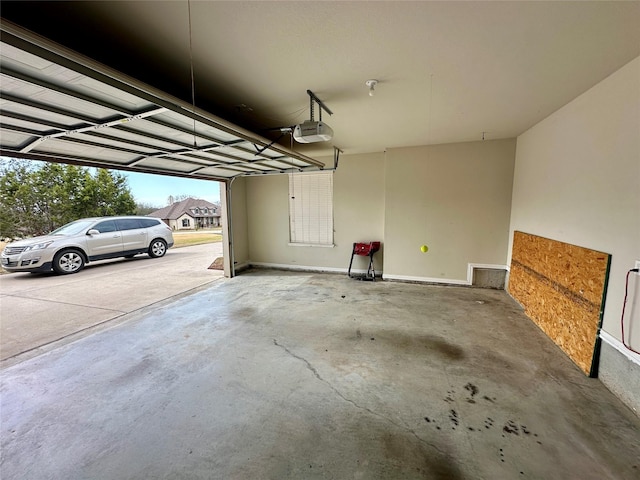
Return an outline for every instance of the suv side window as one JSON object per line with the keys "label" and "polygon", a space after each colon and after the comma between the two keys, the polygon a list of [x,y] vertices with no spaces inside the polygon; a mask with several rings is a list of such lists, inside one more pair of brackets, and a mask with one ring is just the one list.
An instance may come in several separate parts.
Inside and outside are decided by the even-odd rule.
{"label": "suv side window", "polygon": [[161,223],[157,220],[152,219],[148,219],[144,218],[146,219],[140,219],[140,223],[142,224],[142,227],[147,228],[153,227],[158,225]]}
{"label": "suv side window", "polygon": [[101,233],[113,232],[117,230],[115,222],[112,220],[106,220],[108,221],[103,221],[95,225],[95,226],[92,228],[97,230]]}
{"label": "suv side window", "polygon": [[117,219],[116,221],[118,229],[122,231],[123,230],[130,230],[135,229],[142,228],[142,226],[139,219]]}

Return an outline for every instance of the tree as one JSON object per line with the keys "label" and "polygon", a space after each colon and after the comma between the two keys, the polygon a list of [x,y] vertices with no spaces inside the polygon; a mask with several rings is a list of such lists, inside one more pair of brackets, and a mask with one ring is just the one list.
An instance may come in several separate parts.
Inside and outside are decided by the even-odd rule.
{"label": "tree", "polygon": [[31,224],[33,216],[31,206],[35,203],[35,199],[32,194],[32,190],[28,185],[27,179],[31,173],[27,164],[12,160],[3,162],[0,178],[0,234],[4,237],[12,237],[19,233],[20,225]]}
{"label": "tree", "polygon": [[11,159],[0,161],[0,236],[8,237],[43,234],[78,218],[96,216],[135,214],[136,204],[128,186],[126,177],[119,173],[101,169],[95,170],[76,166]]}
{"label": "tree", "polygon": [[191,196],[186,194],[181,194],[179,195],[170,195],[167,199],[167,206],[172,205],[175,203],[191,198]]}
{"label": "tree", "polygon": [[136,214],[139,215],[148,215],[151,213],[160,209],[160,207],[150,204],[141,202],[137,202],[136,205]]}

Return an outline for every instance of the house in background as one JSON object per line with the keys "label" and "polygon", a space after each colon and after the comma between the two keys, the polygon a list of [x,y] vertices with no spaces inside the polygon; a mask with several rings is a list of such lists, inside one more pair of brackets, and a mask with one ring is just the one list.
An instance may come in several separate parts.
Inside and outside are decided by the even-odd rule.
{"label": "house in background", "polygon": [[174,203],[168,206],[150,213],[149,216],[155,217],[161,219],[174,230],[191,230],[203,228],[211,228],[220,226],[220,206],[204,200],[192,198],[188,198]]}

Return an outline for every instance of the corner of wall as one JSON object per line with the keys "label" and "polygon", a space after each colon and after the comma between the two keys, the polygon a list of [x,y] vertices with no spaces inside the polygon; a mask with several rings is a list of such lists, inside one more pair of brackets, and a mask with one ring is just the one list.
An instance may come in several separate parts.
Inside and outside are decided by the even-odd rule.
{"label": "corner of wall", "polygon": [[231,182],[230,190],[231,188],[231,223],[233,242],[233,259],[234,265],[239,266],[247,263],[249,259],[248,217],[247,213],[246,190],[246,178],[238,177]]}

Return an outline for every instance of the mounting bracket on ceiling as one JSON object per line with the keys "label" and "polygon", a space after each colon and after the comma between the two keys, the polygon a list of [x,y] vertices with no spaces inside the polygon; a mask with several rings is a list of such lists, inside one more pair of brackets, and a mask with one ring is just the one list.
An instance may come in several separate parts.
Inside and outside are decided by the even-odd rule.
{"label": "mounting bracket on ceiling", "polygon": [[310,90],[306,90],[310,98],[310,120],[314,122],[314,102],[317,103],[320,108],[319,120],[322,121],[322,110],[325,110],[330,116],[334,113]]}
{"label": "mounting bracket on ceiling", "polygon": [[337,170],[338,166],[340,153],[345,153],[341,149],[335,146],[334,147],[334,166],[333,171]]}

